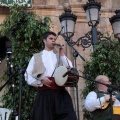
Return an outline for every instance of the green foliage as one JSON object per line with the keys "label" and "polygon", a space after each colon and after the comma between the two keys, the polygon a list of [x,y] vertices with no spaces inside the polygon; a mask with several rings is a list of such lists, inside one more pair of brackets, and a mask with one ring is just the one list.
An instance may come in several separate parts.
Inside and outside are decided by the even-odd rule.
{"label": "green foliage", "polygon": [[[107,42],[105,41],[101,41],[97,46],[96,50],[92,53],[91,54],[91,61],[86,63],[86,65],[84,67],[84,76],[89,79],[93,79],[94,80],[96,76],[101,74],[106,75],[107,75],[112,83],[113,84],[119,86],[120,86],[120,43],[113,40],[111,40]],[[94,89],[94,82],[92,82],[88,80],[85,81],[86,86],[82,93],[83,98],[85,98],[88,93],[92,90]],[[85,111],[84,114],[84,118],[87,119],[91,117],[89,116],[87,111]]]}
{"label": "green foliage", "polygon": [[[13,98],[12,94],[13,90],[11,86],[11,82],[10,84],[6,86],[6,92],[3,96],[3,99],[5,104],[4,106],[8,108],[13,109],[13,107],[17,108],[17,112],[19,108],[20,81],[22,80],[22,86],[21,111],[21,120],[28,120],[31,118],[31,114],[32,110],[34,97],[36,93],[36,89],[27,85],[24,79],[21,79],[21,73],[23,76],[24,72],[19,68],[25,69],[27,69],[26,68],[31,57],[33,53],[39,52],[44,47],[41,38],[43,33],[50,30],[51,19],[48,17],[44,17],[43,19],[35,14],[36,13],[26,11],[21,7],[17,5],[14,5],[14,6],[10,8],[10,15],[4,20],[3,27],[0,34],[5,35],[12,41],[12,62],[14,67],[18,69],[15,70],[14,68],[14,76],[11,81],[14,81],[15,86],[14,91],[15,92],[14,96],[15,106],[13,104]],[[5,77],[6,76],[6,72],[3,78],[7,78],[4,80],[7,80],[9,76]]]}

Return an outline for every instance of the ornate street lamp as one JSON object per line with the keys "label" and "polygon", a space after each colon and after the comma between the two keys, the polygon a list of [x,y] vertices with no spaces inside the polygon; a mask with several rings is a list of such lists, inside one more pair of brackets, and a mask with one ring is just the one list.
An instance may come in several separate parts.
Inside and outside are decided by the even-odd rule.
{"label": "ornate street lamp", "polygon": [[77,39],[79,40],[74,41],[73,42],[72,37],[74,34],[75,25],[77,18],[77,16],[72,13],[71,14],[71,10],[70,8],[65,9],[65,13],[63,13],[60,17],[59,15],[59,19],[61,23],[61,31],[58,33],[63,36],[66,41],[67,41],[70,46],[78,45],[76,46],[82,45],[82,46],[84,49],[90,47],[92,45],[93,45],[93,49],[95,49],[96,43],[97,45],[98,40],[103,40],[101,39],[107,40],[111,37],[104,37],[102,33],[96,30],[98,29],[96,28],[99,23],[100,17],[99,18],[100,14],[101,4],[97,2],[96,2],[93,0],[87,0],[90,1],[86,3],[83,7],[86,13],[87,18],[88,22],[88,25],[92,27],[90,31],[83,36],[79,38]]}
{"label": "ornate street lamp", "polygon": [[65,9],[65,13],[62,14],[59,18],[59,19],[61,23],[61,34],[63,37],[69,39],[66,41],[70,41],[70,42],[72,46],[77,45],[79,46],[81,44],[84,49],[90,47],[92,45],[96,45],[97,42],[100,37],[102,37],[102,34],[99,32],[98,32],[96,27],[99,23],[99,14],[101,6],[101,4],[96,2],[93,0],[88,0],[90,1],[86,3],[83,7],[85,11],[87,16],[88,24],[90,26],[92,26],[91,32],[90,30],[89,32],[85,34],[86,35],[77,39],[79,40],[75,41],[72,41],[71,37],[74,35],[74,30],[77,17],[73,14],[72,14],[70,9]]}
{"label": "ornate street lamp", "polygon": [[99,15],[101,7],[101,4],[96,2],[93,0],[88,0],[90,1],[86,3],[83,7],[86,13],[87,18],[88,22],[88,25],[91,26],[97,26],[99,23],[100,18]]}
{"label": "ornate street lamp", "polygon": [[88,25],[91,26],[92,26],[91,32],[92,36],[92,42],[91,40],[92,44],[92,45],[96,45],[97,41],[98,41],[97,34],[97,28],[96,27],[99,23],[100,18],[99,20],[100,16],[99,18],[100,13],[99,15],[100,12],[101,4],[96,2],[93,0],[88,0],[90,1],[86,3],[83,7],[86,13],[87,18],[88,22]]}
{"label": "ornate street lamp", "polygon": [[115,15],[109,19],[110,22],[112,26],[113,32],[116,39],[117,37],[120,43],[120,10],[117,10],[115,11],[116,15]]}
{"label": "ornate street lamp", "polygon": [[61,35],[63,35],[64,37],[71,38],[74,34],[75,25],[77,18],[77,16],[70,12],[72,11],[69,9],[65,9],[65,13],[63,13],[60,17],[59,15],[59,19],[61,23],[61,30],[62,28]]}

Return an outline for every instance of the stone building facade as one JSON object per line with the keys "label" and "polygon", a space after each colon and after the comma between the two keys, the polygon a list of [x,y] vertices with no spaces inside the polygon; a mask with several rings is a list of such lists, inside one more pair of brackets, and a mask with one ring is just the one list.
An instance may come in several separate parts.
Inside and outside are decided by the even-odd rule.
{"label": "stone building facade", "polygon": [[[75,41],[80,37],[84,36],[85,34],[86,33],[91,30],[91,27],[88,26],[87,20],[85,12],[83,8],[83,4],[84,6],[88,0],[33,0],[32,3],[32,8],[25,8],[29,11],[35,11],[40,17],[48,16],[50,17],[53,23],[53,27],[54,26],[51,30],[57,33],[59,32],[61,28],[60,24],[59,17],[64,11],[64,7],[66,3],[69,3],[71,7],[72,12],[77,16],[77,19],[75,27],[75,33],[73,37],[74,42]],[[110,24],[109,19],[111,17],[115,14],[115,10],[119,9],[120,4],[120,0],[95,0],[96,2],[100,2],[101,4],[100,22],[97,27],[98,30],[102,32],[107,31],[109,31],[111,34],[112,32],[112,28]],[[88,48],[83,51],[83,50],[82,46],[75,46],[75,47],[82,56],[84,57],[85,61],[84,61],[78,56],[75,60],[72,54],[73,53],[72,49],[68,46],[64,39],[60,36],[59,36],[57,40],[60,44],[61,43],[65,44],[65,50],[67,55],[72,61],[77,68],[78,71],[81,76],[84,69],[83,68],[84,66],[87,61],[90,60],[90,53],[92,50],[92,46]],[[69,91],[72,97],[76,112],[79,116],[79,120],[83,120],[83,114],[82,116],[83,110],[83,104],[84,100],[82,100],[80,96],[83,89],[85,85],[84,84],[85,79],[79,78],[78,87],[77,91],[76,92],[76,88],[67,88]],[[1,6],[0,9],[0,23],[2,23],[5,18],[9,15],[9,8]],[[4,60],[1,65],[0,72],[0,78],[2,75],[4,70],[6,69],[5,60]],[[1,91],[0,95],[3,94]],[[80,106],[78,108],[77,104],[78,105]],[[78,98],[77,100],[77,96],[78,94]]]}

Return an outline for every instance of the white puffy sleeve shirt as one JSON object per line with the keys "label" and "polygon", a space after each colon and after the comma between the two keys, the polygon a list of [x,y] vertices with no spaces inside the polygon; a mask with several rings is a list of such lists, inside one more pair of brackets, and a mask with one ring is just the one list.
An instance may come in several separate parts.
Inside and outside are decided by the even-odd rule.
{"label": "white puffy sleeve shirt", "polygon": [[[92,112],[97,109],[100,109],[102,105],[103,106],[104,105],[106,101],[105,102],[104,96],[99,98],[97,98],[97,94],[93,91],[89,93],[86,98],[84,102],[84,105],[87,111],[88,110],[90,112]],[[117,99],[116,99],[113,105],[114,106],[120,106],[120,101]],[[106,95],[106,94],[105,93],[105,95]]]}
{"label": "white puffy sleeve shirt", "polygon": [[93,91],[89,93],[86,98],[84,102],[84,105],[87,111],[88,110],[90,112],[91,112],[97,109],[101,108],[102,105],[104,105],[105,101],[104,97],[98,98],[97,99],[97,94]]}
{"label": "white puffy sleeve shirt", "polygon": [[[57,59],[56,54],[52,51],[43,50],[42,53],[42,59],[44,66],[46,69],[46,70],[41,77],[41,79],[45,77],[46,76],[47,76],[51,77],[53,73],[53,72],[55,69],[57,65]],[[33,56],[30,61],[26,70],[25,75],[25,79],[28,84],[32,86],[39,87],[37,86],[42,87],[43,85],[40,80],[35,79],[32,75],[33,68],[35,63],[34,56]],[[62,62],[63,66],[67,67],[71,67],[72,68],[73,66],[71,61],[64,55],[65,56],[61,56],[60,58]],[[54,78],[54,75],[53,76]]]}

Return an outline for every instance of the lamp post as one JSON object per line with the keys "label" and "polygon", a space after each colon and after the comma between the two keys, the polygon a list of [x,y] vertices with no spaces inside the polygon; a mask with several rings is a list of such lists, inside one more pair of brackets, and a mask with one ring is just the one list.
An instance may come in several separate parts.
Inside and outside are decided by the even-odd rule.
{"label": "lamp post", "polygon": [[77,18],[77,16],[72,13],[70,8],[66,9],[63,10],[65,10],[65,14],[64,12],[60,17],[59,15],[59,19],[61,23],[61,31],[60,36],[61,34],[68,43],[69,41],[70,46],[74,46],[75,45],[80,46],[80,44],[83,48],[83,50],[84,50],[92,45],[93,45],[93,51],[95,48],[96,43],[97,45],[98,40],[103,40],[101,39],[107,40],[111,37],[105,37],[101,32],[97,31],[97,28],[96,28],[99,23],[100,17],[99,18],[100,13],[101,5],[100,3],[96,2],[93,0],[88,0],[90,1],[86,3],[83,7],[86,13],[87,18],[88,22],[88,25],[92,27],[90,31],[83,36],[78,38],[78,40],[74,41],[73,42],[72,37],[74,34],[75,25]]}
{"label": "lamp post", "polygon": [[114,35],[115,38],[119,38],[118,39],[120,43],[120,10],[117,10],[115,11],[116,15],[115,15],[109,19],[110,23],[111,23]]}

